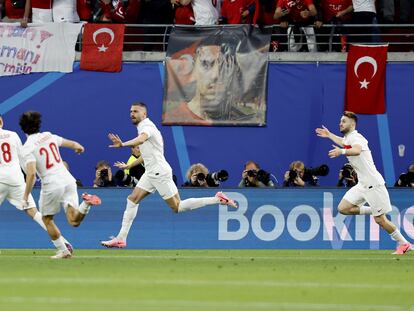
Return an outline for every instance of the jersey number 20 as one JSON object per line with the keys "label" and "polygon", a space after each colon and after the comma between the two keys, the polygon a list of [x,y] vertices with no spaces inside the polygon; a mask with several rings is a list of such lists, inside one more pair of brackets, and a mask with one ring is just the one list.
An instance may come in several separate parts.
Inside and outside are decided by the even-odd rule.
{"label": "jersey number 20", "polygon": [[[49,169],[54,166],[54,164],[49,154],[49,150],[44,147],[43,147],[39,149],[40,155],[45,155],[46,159],[46,169]],[[54,159],[56,162],[57,163],[61,162],[61,158],[57,147],[55,143],[50,143],[49,146],[49,148],[52,154]]]}

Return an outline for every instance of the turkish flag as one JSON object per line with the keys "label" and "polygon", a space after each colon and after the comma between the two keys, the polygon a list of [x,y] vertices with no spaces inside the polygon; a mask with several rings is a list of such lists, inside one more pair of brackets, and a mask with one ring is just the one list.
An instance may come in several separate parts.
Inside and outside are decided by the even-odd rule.
{"label": "turkish flag", "polygon": [[388,45],[351,45],[348,53],[346,71],[345,111],[363,114],[381,114],[385,113],[385,85],[386,69],[387,53]]}
{"label": "turkish flag", "polygon": [[125,25],[123,24],[88,24],[85,25],[83,36],[80,69],[86,70],[112,72],[120,72],[122,68],[122,54],[124,37]]}

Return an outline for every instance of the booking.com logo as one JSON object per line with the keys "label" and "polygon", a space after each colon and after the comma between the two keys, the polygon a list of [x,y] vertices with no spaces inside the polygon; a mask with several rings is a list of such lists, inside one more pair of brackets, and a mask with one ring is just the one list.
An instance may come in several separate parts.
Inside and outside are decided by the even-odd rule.
{"label": "booking.com logo", "polygon": [[[361,215],[355,216],[347,216],[339,214],[333,203],[333,194],[330,192],[323,192],[323,199],[322,206],[317,207],[305,204],[296,205],[285,215],[280,208],[275,205],[267,204],[259,206],[252,214],[250,219],[246,214],[248,207],[248,200],[245,195],[238,192],[227,193],[239,203],[239,209],[228,209],[227,206],[220,206],[219,212],[218,239],[222,241],[232,241],[241,240],[249,234],[250,229],[255,236],[260,240],[265,241],[275,241],[287,230],[288,234],[296,241],[309,241],[315,239],[322,230],[322,241],[333,241],[335,236],[339,236],[339,240],[344,241],[379,241],[380,237],[380,228],[375,222],[372,216]],[[389,215],[392,222],[401,227],[401,231],[406,234],[409,238],[414,239],[414,205],[401,212],[396,206],[393,206],[393,210]],[[263,228],[262,221],[264,217],[272,217],[274,226],[270,227]],[[306,228],[298,226],[300,216],[309,218]],[[350,226],[351,221],[355,222],[354,226]],[[236,226],[230,226],[230,223],[236,223]],[[371,218],[367,223],[367,217]]]}

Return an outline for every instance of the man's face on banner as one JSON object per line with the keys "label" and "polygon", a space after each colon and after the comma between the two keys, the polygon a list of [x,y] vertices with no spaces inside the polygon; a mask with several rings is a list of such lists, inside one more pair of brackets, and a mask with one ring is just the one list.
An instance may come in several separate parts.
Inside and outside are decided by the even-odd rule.
{"label": "man's face on banner", "polygon": [[223,56],[221,53],[221,47],[216,45],[201,46],[197,50],[196,59],[194,67],[194,71],[196,82],[196,97],[198,97],[200,101],[200,109],[203,113],[207,114],[210,119],[218,119],[223,118],[223,111],[225,111],[225,105],[226,101],[224,100],[226,92],[227,84],[229,82],[228,73],[224,65]]}

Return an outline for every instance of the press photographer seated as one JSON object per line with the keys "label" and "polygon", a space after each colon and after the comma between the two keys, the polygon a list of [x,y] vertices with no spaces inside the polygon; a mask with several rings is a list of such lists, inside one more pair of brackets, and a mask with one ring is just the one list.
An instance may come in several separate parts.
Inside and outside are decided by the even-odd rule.
{"label": "press photographer seated", "polygon": [[217,171],[210,174],[206,166],[200,163],[198,163],[190,166],[188,170],[186,175],[188,180],[181,187],[219,187],[220,183],[228,179],[228,172],[224,170]]}
{"label": "press photographer seated", "polygon": [[410,165],[406,173],[402,173],[399,177],[399,178],[394,185],[394,187],[414,187],[414,164]]}
{"label": "press photographer seated", "polygon": [[95,170],[96,170],[96,174],[95,179],[93,183],[93,187],[112,187],[116,186],[116,185],[113,179],[112,172],[111,168],[108,162],[104,160],[100,160],[102,161],[97,162]]}
{"label": "press photographer seated", "polygon": [[327,165],[323,164],[320,166],[313,168],[305,168],[303,161],[294,161],[289,165],[289,170],[285,172],[284,176],[284,180],[283,187],[297,187],[314,186],[318,186],[318,176],[326,176],[329,172],[329,168]]}
{"label": "press photographer seated", "polygon": [[350,188],[354,186],[358,183],[358,179],[356,171],[354,169],[350,163],[345,163],[339,172],[339,177],[337,185],[337,187],[345,187]]}
{"label": "press photographer seated", "polygon": [[270,174],[260,168],[259,164],[253,161],[249,161],[244,165],[244,169],[242,175],[242,179],[237,187],[275,187],[274,183],[270,178]]}

